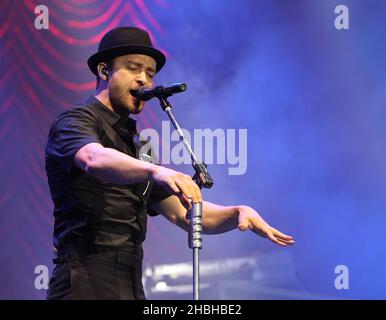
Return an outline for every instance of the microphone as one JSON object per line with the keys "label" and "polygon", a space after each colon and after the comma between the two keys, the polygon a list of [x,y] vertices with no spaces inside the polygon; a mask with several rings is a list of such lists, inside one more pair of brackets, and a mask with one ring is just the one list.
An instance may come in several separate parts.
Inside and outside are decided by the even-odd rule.
{"label": "microphone", "polygon": [[166,98],[176,93],[184,92],[188,86],[184,83],[175,83],[170,86],[166,87],[162,85],[161,86],[157,86],[153,88],[140,87],[138,90],[131,90],[130,93],[136,98],[143,101],[147,101],[155,97],[160,98]]}

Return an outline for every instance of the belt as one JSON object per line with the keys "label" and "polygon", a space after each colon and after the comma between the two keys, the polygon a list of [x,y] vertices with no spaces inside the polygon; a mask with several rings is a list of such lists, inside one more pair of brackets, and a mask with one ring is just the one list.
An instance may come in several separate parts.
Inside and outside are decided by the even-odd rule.
{"label": "belt", "polygon": [[54,264],[59,264],[83,259],[92,256],[103,260],[125,265],[133,267],[141,267],[142,263],[142,246],[138,246],[131,252],[119,248],[102,246],[98,245],[91,244],[84,241],[78,242],[76,244],[72,243],[65,246],[57,250],[57,257],[53,259]]}

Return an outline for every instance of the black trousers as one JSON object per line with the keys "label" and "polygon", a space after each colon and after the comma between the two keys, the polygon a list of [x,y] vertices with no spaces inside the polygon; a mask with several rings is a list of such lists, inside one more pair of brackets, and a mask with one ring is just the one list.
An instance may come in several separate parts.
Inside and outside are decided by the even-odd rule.
{"label": "black trousers", "polygon": [[117,251],[107,251],[82,255],[72,255],[62,258],[54,259],[55,265],[49,284],[47,295],[47,300],[66,300],[70,299],[77,300],[142,300],[146,299],[143,289],[142,282],[142,269],[141,259],[132,255]]}

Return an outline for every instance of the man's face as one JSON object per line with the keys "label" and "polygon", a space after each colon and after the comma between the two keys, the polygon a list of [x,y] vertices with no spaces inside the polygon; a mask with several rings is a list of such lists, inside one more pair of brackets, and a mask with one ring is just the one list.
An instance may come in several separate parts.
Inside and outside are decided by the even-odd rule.
{"label": "man's face", "polygon": [[129,55],[120,56],[114,59],[113,69],[110,75],[108,88],[109,98],[113,108],[120,114],[124,114],[128,112],[133,114],[137,114],[141,112],[145,103],[137,99],[129,93],[132,90],[136,90],[142,86],[152,87],[153,83],[153,78],[156,72],[156,62],[152,57],[140,54],[127,54]]}

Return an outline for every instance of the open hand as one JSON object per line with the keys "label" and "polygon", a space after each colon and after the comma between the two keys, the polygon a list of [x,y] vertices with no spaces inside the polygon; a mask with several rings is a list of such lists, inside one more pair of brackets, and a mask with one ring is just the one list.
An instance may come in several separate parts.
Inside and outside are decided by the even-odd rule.
{"label": "open hand", "polygon": [[273,242],[281,246],[293,245],[294,241],[292,237],[285,234],[272,227],[259,215],[257,211],[247,206],[239,206],[238,228],[241,232],[249,229],[260,236],[270,239]]}

